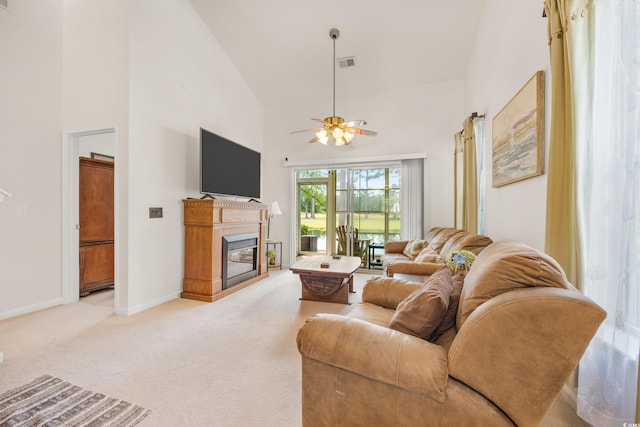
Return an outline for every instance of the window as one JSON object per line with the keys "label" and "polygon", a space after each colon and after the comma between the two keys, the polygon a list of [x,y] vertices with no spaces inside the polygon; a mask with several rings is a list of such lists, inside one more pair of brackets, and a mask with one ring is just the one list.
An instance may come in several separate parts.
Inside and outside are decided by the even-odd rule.
{"label": "window", "polygon": [[401,208],[401,172],[399,167],[372,167],[374,168],[318,169],[297,171],[296,179],[297,187],[296,192],[298,211],[297,232],[297,253],[329,253],[335,241],[335,234],[332,230],[341,225],[348,225],[358,229],[360,239],[367,240],[371,243],[381,244],[390,240],[400,240]]}
{"label": "window", "polygon": [[[400,240],[400,170],[396,168],[374,168],[370,169],[343,169],[337,171],[336,188],[336,212],[338,224],[344,224],[348,215],[352,214],[352,221],[351,225],[359,230],[360,239],[369,239],[372,243],[380,244],[392,240]],[[351,188],[346,184],[350,181],[346,175],[352,173]],[[352,208],[347,202],[349,197],[353,197]]]}

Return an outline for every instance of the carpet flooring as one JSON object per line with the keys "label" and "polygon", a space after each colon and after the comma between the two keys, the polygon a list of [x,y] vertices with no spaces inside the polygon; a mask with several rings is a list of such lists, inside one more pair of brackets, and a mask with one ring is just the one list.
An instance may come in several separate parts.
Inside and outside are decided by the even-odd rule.
{"label": "carpet flooring", "polygon": [[[307,318],[316,313],[347,313],[353,306],[300,300],[300,279],[287,270],[272,272],[270,277],[213,303],[177,299],[132,316],[113,315],[112,291],[93,294],[76,303],[0,321],[0,352],[4,353],[4,363],[0,364],[0,394],[46,373],[77,385],[131,402],[151,410],[151,414],[138,425],[143,426],[247,426],[284,427],[301,425],[301,364],[295,341],[296,333]],[[581,426],[570,399],[559,398],[542,425],[549,426]],[[351,302],[359,302],[363,285],[371,275],[359,273],[353,276],[356,294],[350,294]]]}

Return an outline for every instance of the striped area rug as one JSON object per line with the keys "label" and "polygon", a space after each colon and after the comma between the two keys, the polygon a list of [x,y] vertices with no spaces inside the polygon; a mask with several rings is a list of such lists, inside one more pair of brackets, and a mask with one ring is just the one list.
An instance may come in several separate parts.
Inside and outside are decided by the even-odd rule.
{"label": "striped area rug", "polygon": [[117,427],[134,426],[144,419],[151,411],[121,400],[90,391],[49,375],[44,375],[28,383],[0,394],[0,426],[32,427],[39,426],[102,426]]}

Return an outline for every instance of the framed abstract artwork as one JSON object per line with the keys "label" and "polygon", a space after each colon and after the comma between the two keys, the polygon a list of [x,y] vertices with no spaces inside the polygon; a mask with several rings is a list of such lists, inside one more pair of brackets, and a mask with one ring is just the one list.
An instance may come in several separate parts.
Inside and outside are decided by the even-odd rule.
{"label": "framed abstract artwork", "polygon": [[495,188],[536,176],[542,175],[544,167],[544,71],[539,70],[530,79],[506,105],[494,117],[492,121],[492,186]]}

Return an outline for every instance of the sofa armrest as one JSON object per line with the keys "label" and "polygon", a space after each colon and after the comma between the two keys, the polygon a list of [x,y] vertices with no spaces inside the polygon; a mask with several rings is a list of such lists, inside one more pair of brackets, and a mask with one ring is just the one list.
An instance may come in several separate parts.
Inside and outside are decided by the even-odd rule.
{"label": "sofa armrest", "polygon": [[384,252],[387,253],[402,253],[408,243],[408,239],[403,241],[393,241],[385,242],[384,247]]}
{"label": "sofa armrest", "polygon": [[[538,425],[571,373],[575,368],[594,334],[606,315],[603,310],[578,291],[546,287],[534,287],[512,291],[493,297],[476,308],[461,326],[449,352],[449,365],[450,375],[481,393],[497,405],[518,425]],[[498,374],[503,380],[495,381]]]}
{"label": "sofa armrest", "polygon": [[386,308],[395,310],[398,304],[408,297],[413,292],[423,287],[423,285],[417,283],[385,277],[373,277],[367,281],[362,292],[362,301],[374,304]]}
{"label": "sofa armrest", "polygon": [[383,383],[427,396],[439,402],[445,402],[448,376],[448,368],[447,353],[442,347],[419,338],[361,320],[333,314],[317,314],[308,319],[297,335],[297,343],[299,351],[303,357],[315,360],[321,363],[355,373],[375,381]]}
{"label": "sofa armrest", "polygon": [[446,266],[446,264],[440,263],[429,263],[407,262],[397,262],[395,263],[390,263],[386,266],[387,268],[386,272],[387,276],[392,277],[395,273],[399,273],[417,275],[431,275],[440,269]]}

